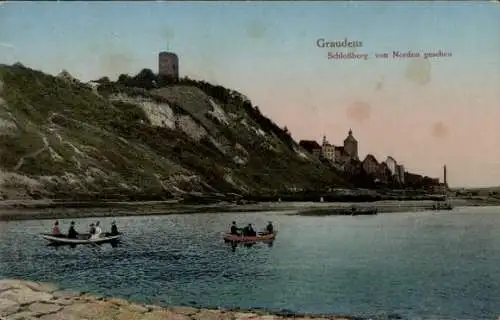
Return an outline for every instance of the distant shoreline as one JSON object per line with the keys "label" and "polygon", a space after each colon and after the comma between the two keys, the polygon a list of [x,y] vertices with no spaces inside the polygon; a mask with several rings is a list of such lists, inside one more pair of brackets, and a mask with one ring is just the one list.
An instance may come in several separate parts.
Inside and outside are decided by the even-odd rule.
{"label": "distant shoreline", "polygon": [[[67,202],[47,200],[12,200],[8,201],[0,201],[0,221],[56,219],[86,218],[93,217],[149,216],[179,214],[216,213],[232,213],[278,211],[297,211],[305,209],[320,209],[354,207],[361,209],[366,208],[377,208],[378,213],[420,211],[431,210],[436,201],[429,200],[388,200],[369,202],[263,202],[248,204],[238,204],[223,202],[212,204],[183,204],[177,201],[166,201],[108,202]],[[449,201],[455,207],[480,206],[500,206],[500,199],[470,199],[454,198]]]}

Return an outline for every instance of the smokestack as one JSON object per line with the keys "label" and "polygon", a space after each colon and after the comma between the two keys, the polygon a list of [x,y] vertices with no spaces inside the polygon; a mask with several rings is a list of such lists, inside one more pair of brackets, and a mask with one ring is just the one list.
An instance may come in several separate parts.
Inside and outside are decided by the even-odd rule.
{"label": "smokestack", "polygon": [[447,188],[447,168],[445,164],[443,167],[444,175],[443,179],[444,177],[444,184]]}

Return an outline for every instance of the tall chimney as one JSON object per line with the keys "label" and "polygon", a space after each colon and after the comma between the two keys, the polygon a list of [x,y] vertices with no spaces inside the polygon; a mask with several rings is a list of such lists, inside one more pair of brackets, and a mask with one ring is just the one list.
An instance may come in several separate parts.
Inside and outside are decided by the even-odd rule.
{"label": "tall chimney", "polygon": [[447,188],[447,168],[445,164],[443,168],[444,174],[444,184]]}

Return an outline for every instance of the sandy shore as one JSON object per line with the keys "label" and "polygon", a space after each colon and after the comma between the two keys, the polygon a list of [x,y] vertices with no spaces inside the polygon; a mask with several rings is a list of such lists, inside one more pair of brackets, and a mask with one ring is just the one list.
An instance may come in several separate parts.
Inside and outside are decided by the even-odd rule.
{"label": "sandy shore", "polygon": [[177,307],[163,308],[158,306],[138,304],[121,299],[97,297],[87,294],[68,291],[59,291],[56,285],[28,281],[14,280],[0,280],[0,320],[33,320],[37,319],[44,320],[245,320],[318,319],[352,320],[354,318],[333,316],[323,317],[315,317],[294,315],[277,315],[261,312],[247,312],[231,310],[194,308],[188,307]]}
{"label": "sandy shore", "polygon": [[[0,201],[0,221],[18,220],[79,218],[154,215],[206,213],[217,213],[226,212],[230,213],[282,211],[298,212],[299,210],[319,208],[326,209],[334,209],[355,206],[360,209],[369,208],[377,208],[379,213],[394,212],[406,212],[430,210],[436,202],[429,200],[397,201],[393,200],[372,202],[352,203],[288,202],[268,202],[253,204],[239,205],[231,203],[222,203],[207,205],[186,205],[171,201],[133,202],[107,202],[102,207],[96,206],[86,207],[83,203],[79,209],[69,205],[67,207],[60,205],[56,207],[43,207],[50,206],[50,200],[35,200],[18,202],[10,201]],[[456,198],[449,200],[454,207],[469,206],[500,205],[500,202],[484,201],[474,201]]]}

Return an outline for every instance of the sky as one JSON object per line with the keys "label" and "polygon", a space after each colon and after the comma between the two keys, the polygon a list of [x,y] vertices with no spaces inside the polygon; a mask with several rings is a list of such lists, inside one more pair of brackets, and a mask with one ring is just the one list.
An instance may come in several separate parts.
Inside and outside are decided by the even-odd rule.
{"label": "sky", "polygon": [[[199,2],[112,2],[8,2],[0,5],[0,63],[20,63],[55,75],[65,68],[74,76],[85,81],[105,76],[115,78],[122,73],[135,74],[145,67],[157,71],[157,54],[164,50],[178,53],[180,75],[216,83],[243,92],[266,115],[282,127],[286,126],[296,140],[311,139],[321,142],[324,134],[331,144],[341,145],[350,128],[358,141],[360,157],[372,154],[381,162],[391,155],[410,172],[442,178],[443,164],[447,165],[449,185],[453,187],[500,186],[500,18],[500,3],[491,1],[435,2]],[[318,39],[329,41],[361,41],[363,46],[355,48],[319,48]],[[421,58],[393,58],[393,51],[421,53],[442,51],[452,56]],[[368,54],[368,59],[328,59],[329,52]],[[376,58],[374,53],[388,53],[389,58]]]}

